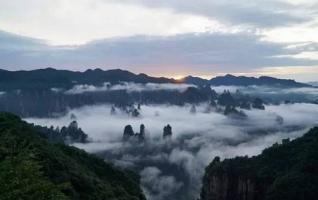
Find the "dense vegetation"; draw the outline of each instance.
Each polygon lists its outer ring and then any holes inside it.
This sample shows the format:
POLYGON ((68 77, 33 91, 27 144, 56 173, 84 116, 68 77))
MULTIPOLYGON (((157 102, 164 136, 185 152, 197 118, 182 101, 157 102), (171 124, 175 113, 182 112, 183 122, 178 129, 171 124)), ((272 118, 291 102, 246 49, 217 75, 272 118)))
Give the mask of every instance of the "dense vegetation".
POLYGON ((84 133, 82 129, 78 127, 78 125, 76 121, 72 121, 69 125, 70 126, 64 126, 60 129, 59 127, 54 128, 52 125, 50 128, 32 124, 34 129, 38 131, 43 136, 48 139, 49 142, 58 143, 70 144, 75 143, 87 143, 88 141, 88 134, 84 133))
POLYGON ((312 129, 302 137, 291 141, 287 139, 283 140, 282 144, 274 144, 272 147, 265 149, 261 155, 250 158, 246 157, 237 157, 233 159, 226 159, 221 162, 219 158, 215 158, 213 162, 207 167, 203 182, 203 187, 201 195, 202 200, 231 200, 229 199, 244 200, 296 200, 317 199, 318 195, 318 127, 312 129))
POLYGON ((73 147, 69 147, 62 144, 54 144, 50 143, 44 138, 40 136, 39 132, 16 116, 8 113, 0 113, 0 200, 23 199, 37 200, 62 199, 83 199, 87 200, 91 199, 116 200, 144 200, 145 198, 139 186, 139 177, 130 171, 122 171, 94 156, 88 154, 83 151, 73 147))

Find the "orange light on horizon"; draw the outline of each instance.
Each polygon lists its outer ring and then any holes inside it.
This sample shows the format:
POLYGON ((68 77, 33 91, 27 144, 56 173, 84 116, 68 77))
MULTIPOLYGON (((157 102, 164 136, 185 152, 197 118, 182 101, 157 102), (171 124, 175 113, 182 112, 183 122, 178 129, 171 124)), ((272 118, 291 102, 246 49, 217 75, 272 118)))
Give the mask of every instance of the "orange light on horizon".
POLYGON ((153 73, 149 73, 149 75, 156 77, 162 77, 171 78, 177 81, 183 82, 182 81, 185 77, 190 76, 197 77, 205 79, 210 79, 220 74, 214 73, 210 73, 206 74, 190 71, 189 72, 177 73, 169 72, 153 73))
POLYGON ((236 76, 246 76, 253 77, 266 76, 270 76, 278 78, 288 78, 296 80, 300 80, 303 78, 297 75, 306 76, 311 76, 310 80, 315 78, 311 78, 314 74, 318 74, 318 66, 277 66, 275 67, 261 67, 256 69, 252 69, 244 71, 234 71, 230 72, 228 71, 224 72, 210 71, 211 72, 197 70, 197 71, 188 67, 173 67, 166 69, 162 67, 160 71, 160 67, 151 70, 147 69, 143 69, 145 73, 149 75, 149 76, 160 77, 172 78, 178 82, 183 82, 183 79, 188 76, 199 77, 199 78, 208 79, 208 80, 217 76, 223 76, 229 74, 236 76))

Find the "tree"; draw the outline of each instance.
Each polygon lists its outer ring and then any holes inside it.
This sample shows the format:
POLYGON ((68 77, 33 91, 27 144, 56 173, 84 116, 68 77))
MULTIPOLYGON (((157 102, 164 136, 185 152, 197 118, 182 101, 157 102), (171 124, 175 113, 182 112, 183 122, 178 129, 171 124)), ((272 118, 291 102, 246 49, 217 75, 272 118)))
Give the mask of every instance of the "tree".
POLYGON ((97 157, 89 154, 82 150, 62 144, 53 144, 44 138, 40 130, 36 128, 33 124, 28 124, 12 114, 4 113, 0 113, 0 200, 10 200, 14 199, 21 200, 67 200, 75 199, 96 200, 114 199, 127 200, 145 200, 139 185, 139 177, 131 171, 119 169, 111 164, 105 163, 103 159, 97 157))

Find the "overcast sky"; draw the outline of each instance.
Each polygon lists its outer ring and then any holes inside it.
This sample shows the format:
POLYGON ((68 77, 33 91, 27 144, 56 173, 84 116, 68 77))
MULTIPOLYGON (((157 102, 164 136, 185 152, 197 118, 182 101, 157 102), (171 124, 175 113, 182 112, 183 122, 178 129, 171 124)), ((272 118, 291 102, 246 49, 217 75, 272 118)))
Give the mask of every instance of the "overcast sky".
POLYGON ((50 67, 74 70, 82 70, 99 67, 104 69, 119 68, 130 70, 137 73, 141 72, 156 76, 180 77, 190 74, 209 78, 213 76, 228 73, 254 76, 267 75, 285 78, 291 78, 301 81, 309 81, 318 80, 318 4, 317 0, 202 0, 196 1, 188 0, 39 0, 0 0, 0 68, 14 70, 50 67))

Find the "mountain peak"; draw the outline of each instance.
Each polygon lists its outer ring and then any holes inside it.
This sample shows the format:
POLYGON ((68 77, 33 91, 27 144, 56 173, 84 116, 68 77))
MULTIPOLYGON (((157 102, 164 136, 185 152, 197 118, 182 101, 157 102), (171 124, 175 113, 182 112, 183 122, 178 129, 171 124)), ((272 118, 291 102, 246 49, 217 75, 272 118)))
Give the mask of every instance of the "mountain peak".
POLYGON ((237 78, 237 77, 231 74, 227 74, 223 77, 232 77, 230 78, 234 77, 237 78))
POLYGON ((181 79, 182 82, 190 84, 199 85, 206 85, 210 84, 208 82, 208 80, 202 78, 189 75, 190 76, 187 76, 181 79))

